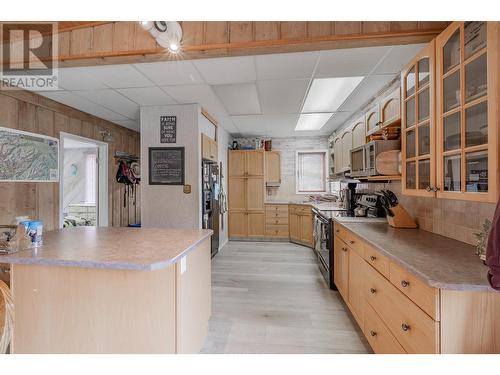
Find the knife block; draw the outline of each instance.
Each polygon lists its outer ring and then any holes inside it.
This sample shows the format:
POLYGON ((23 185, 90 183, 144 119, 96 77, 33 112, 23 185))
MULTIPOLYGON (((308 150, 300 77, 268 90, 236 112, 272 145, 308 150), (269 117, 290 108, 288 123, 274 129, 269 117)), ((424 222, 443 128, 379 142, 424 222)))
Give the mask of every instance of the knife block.
POLYGON ((387 216, 387 218, 389 225, 395 228, 417 228, 418 226, 405 209, 399 204, 395 206, 390 208, 394 215, 395 216, 387 216))

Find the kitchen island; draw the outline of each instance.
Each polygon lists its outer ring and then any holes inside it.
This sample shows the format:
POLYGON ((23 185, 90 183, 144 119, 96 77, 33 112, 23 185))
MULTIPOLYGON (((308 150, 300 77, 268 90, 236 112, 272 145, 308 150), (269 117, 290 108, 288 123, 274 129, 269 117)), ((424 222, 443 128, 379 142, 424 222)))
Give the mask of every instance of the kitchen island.
POLYGON ((12 269, 11 284, 15 308, 14 335, 12 345, 12 353, 198 353, 207 332, 211 308, 211 285, 210 230, 148 229, 79 227, 52 231, 44 235, 44 244, 40 248, 21 251, 0 257, 1 263, 10 263, 12 269))

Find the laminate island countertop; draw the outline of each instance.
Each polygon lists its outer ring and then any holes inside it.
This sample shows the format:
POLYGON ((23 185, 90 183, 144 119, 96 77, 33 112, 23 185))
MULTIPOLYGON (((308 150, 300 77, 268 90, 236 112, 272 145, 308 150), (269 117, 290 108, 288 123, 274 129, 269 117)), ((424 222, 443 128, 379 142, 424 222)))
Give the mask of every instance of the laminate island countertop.
POLYGON ((388 258, 416 275, 431 286, 436 288, 467 291, 482 291, 493 292, 486 278, 488 267, 484 265, 475 253, 475 248, 468 244, 426 231, 419 229, 407 229, 393 228, 386 223, 374 222, 343 222, 339 220, 339 223, 377 249, 388 258))
POLYGON ((7 255, 0 255, 0 263, 59 266, 108 269, 141 270, 149 271, 164 268, 173 264, 214 232, 209 230, 157 229, 135 228, 89 227, 77 227, 56 230, 45 233, 43 237, 43 245, 35 249, 23 250, 7 255))

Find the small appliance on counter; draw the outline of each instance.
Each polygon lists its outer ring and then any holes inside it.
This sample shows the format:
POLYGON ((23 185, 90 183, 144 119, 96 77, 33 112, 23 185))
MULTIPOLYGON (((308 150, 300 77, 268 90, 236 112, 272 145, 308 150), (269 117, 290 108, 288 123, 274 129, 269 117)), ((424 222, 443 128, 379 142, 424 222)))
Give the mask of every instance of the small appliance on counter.
POLYGON ((393 192, 389 190, 382 190, 378 193, 382 206, 386 212, 388 224, 395 228, 417 228, 418 226, 405 209, 399 204, 397 196, 393 192))
POLYGON ((354 212, 356 205, 356 189, 357 183, 353 182, 350 182, 347 184, 347 188, 342 189, 340 193, 340 198, 342 203, 342 207, 346 210, 348 216, 354 216, 354 212))
POLYGON ((386 217, 386 214, 380 198, 380 195, 376 194, 361 194, 356 202, 356 207, 353 214, 357 217, 367 217, 371 218, 386 217))

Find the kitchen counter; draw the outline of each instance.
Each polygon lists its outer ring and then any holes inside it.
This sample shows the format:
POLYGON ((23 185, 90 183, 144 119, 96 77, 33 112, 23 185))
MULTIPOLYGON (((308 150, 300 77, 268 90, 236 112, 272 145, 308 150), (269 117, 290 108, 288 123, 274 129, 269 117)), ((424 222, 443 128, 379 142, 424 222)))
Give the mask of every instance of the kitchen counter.
POLYGON ((44 244, 36 250, 25 250, 9 255, 0 256, 0 263, 11 263, 11 284, 16 314, 12 352, 16 354, 49 353, 165 353, 198 353, 206 337, 211 310, 211 273, 210 230, 199 230, 77 227, 53 231, 44 234, 44 244))
POLYGON ((418 229, 405 229, 393 228, 386 223, 376 222, 348 222, 344 220, 335 218, 335 220, 377 249, 388 258, 414 274, 433 287, 443 289, 470 291, 494 291, 490 286, 486 277, 488 269, 475 254, 475 248, 471 245, 426 231, 418 229))
POLYGON ((317 202, 319 203, 308 201, 297 202, 291 201, 285 201, 281 200, 277 201, 271 201, 267 200, 269 201, 265 201, 265 204, 273 204, 294 205, 298 205, 309 206, 315 208, 319 210, 327 210, 325 211, 332 210, 345 210, 344 208, 340 206, 340 203, 334 202, 317 202))
POLYGON ((74 227, 47 232, 43 237, 44 244, 38 249, 23 250, 9 255, 0 255, 0 263, 96 268, 139 270, 145 270, 149 271, 164 268, 171 265, 201 242, 212 234, 211 230, 150 229, 137 228, 86 227, 74 227))

